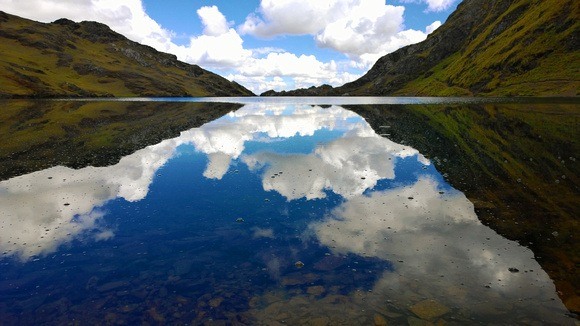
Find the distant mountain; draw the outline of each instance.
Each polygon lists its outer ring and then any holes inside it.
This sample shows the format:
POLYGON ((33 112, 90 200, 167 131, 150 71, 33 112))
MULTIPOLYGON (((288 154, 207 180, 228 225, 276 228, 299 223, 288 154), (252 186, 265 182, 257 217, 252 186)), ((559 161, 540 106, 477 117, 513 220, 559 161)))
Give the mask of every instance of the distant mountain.
POLYGON ((242 86, 199 67, 178 61, 176 56, 160 52, 150 47, 136 43, 113 31, 106 25, 95 22, 85 22, 77 23, 63 18, 49 24, 41 23, 0 12, 0 98, 36 97, 111 97, 144 96, 249 96, 254 94, 242 86))
POLYGON ((443 96, 573 96, 579 95, 580 77, 580 48, 579 44, 580 28, 580 3, 576 0, 464 0, 441 27, 428 36, 425 41, 402 48, 379 59, 371 69, 361 78, 337 88, 323 86, 278 93, 270 91, 262 95, 376 95, 443 96))

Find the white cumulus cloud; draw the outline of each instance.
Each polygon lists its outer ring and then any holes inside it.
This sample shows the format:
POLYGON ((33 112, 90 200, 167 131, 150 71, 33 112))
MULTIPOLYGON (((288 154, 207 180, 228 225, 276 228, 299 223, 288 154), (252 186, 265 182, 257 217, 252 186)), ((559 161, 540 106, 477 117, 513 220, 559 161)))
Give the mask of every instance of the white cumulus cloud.
POLYGON ((227 33, 229 28, 225 17, 219 10, 217 6, 204 6, 197 10, 197 14, 198 14, 204 26, 204 35, 217 36, 227 33))
POLYGON ((232 68, 236 68, 245 64, 247 60, 251 59, 252 55, 252 51, 244 48, 243 41, 234 29, 230 29, 226 32, 218 35, 202 35, 191 38, 189 46, 181 48, 178 57, 187 62, 194 63, 206 68, 216 68, 221 69, 232 68))
POLYGON ((312 35, 316 43, 319 47, 331 49, 346 55, 350 59, 355 61, 350 65, 360 69, 367 69, 380 57, 407 45, 416 43, 425 39, 429 33, 439 26, 431 25, 426 28, 426 32, 409 29, 404 30, 404 7, 389 5, 380 0, 325 0, 321 1, 291 0, 276 1, 270 0, 262 0, 257 13, 249 15, 246 20, 238 29, 243 34, 249 34, 266 38, 282 35, 312 35))
POLYGON ((62 18, 67 18, 77 22, 84 21, 96 21, 106 24, 113 30, 125 36, 134 41, 151 46, 162 51, 171 52, 176 46, 171 40, 174 35, 171 31, 162 27, 146 13, 141 0, 30 0, 24 1, 0 0, 0 8, 6 12, 42 22, 50 22, 62 18))
POLYGON ((399 2, 404 3, 423 3, 427 5, 427 7, 426 11, 435 12, 443 11, 448 9, 457 1, 455 0, 399 0, 399 2))
POLYGON ((456 0, 425 0, 423 1, 427 3, 429 12, 430 11, 440 11, 445 10, 450 8, 451 6, 456 0))
POLYGON ((442 184, 427 176, 420 176, 415 183, 351 198, 338 206, 322 220, 313 222, 310 226, 316 239, 338 257, 342 255, 358 255, 393 262, 393 272, 384 272, 369 293, 369 299, 376 295, 377 302, 383 302, 387 297, 401 305, 410 305, 417 300, 414 292, 408 293, 409 283, 421 285, 421 296, 435 298, 447 307, 468 306, 473 316, 484 316, 490 313, 484 302, 492 302, 496 305, 514 305, 518 311, 526 311, 526 315, 542 315, 538 311, 541 305, 552 304, 551 309, 561 309, 562 304, 556 300, 540 300, 532 307, 529 300, 519 300, 519 298, 554 298, 555 289, 553 283, 534 258, 533 252, 515 242, 504 238, 491 229, 481 224, 474 211, 473 204, 461 193, 453 189, 440 192, 442 184), (460 288, 476 289, 488 285, 485 291, 455 291, 460 288), (515 266, 527 273, 511 273, 508 269, 515 266))
POLYGON ((235 80, 259 93, 272 89, 279 90, 308 87, 314 85, 328 84, 336 86, 352 81, 360 77, 360 74, 351 73, 347 71, 338 63, 332 60, 328 62, 323 62, 319 60, 313 55, 302 55, 298 56, 292 53, 286 52, 272 52, 262 58, 258 58, 254 57, 244 62, 244 66, 237 68, 238 73, 228 75, 227 78, 231 80, 235 80))
POLYGON ((45 255, 55 251, 61 245, 76 239, 84 239, 88 236, 98 241, 106 240, 114 235, 113 230, 102 222, 102 217, 106 214, 99 208, 111 199, 120 198, 133 202, 145 198, 156 171, 173 156, 176 147, 183 143, 181 139, 173 138, 145 148, 122 158, 117 164, 106 167, 87 167, 77 170, 61 166, 54 167, 0 182, 0 251, 16 256, 25 261, 36 255, 45 255))
POLYGON ((426 27, 426 31, 428 35, 429 34, 431 33, 441 26, 443 24, 439 21, 436 21, 426 27))
POLYGON ((270 37, 282 34, 291 34, 296 35, 313 34, 320 30, 330 21, 338 17, 345 15, 349 4, 345 1, 329 0, 308 1, 306 0, 262 0, 258 9, 259 15, 251 14, 247 17, 245 22, 239 28, 240 32, 244 34, 248 33, 262 37, 270 37))
POLYGON ((380 1, 366 1, 355 5, 351 9, 349 13, 330 22, 321 30, 317 32, 315 37, 318 44, 324 47, 329 47, 344 53, 353 54, 373 53, 377 47, 381 47, 383 43, 388 43, 389 39, 397 34, 402 28, 404 7, 398 6, 398 7, 387 5, 380 1))
POLYGON ((252 90, 258 94, 262 93, 268 90, 275 90, 279 91, 281 90, 290 89, 290 84, 283 78, 279 76, 272 77, 260 76, 248 76, 237 73, 225 76, 228 80, 232 80, 237 82, 252 90))

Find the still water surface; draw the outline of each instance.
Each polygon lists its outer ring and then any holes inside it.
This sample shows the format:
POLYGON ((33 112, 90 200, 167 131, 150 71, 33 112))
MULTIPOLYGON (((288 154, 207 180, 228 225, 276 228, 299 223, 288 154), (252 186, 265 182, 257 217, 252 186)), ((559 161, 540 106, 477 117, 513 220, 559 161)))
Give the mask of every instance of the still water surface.
POLYGON ((122 324, 347 325, 424 324, 428 322, 451 324, 575 324, 556 292, 554 283, 534 258, 533 251, 503 237, 480 222, 472 204, 463 193, 453 188, 431 160, 410 146, 394 142, 388 136, 389 125, 380 126, 386 131, 379 135, 361 116, 338 105, 285 104, 281 103, 250 103, 220 118, 124 157, 115 165, 74 169, 58 166, 0 181, 0 318, 7 324, 59 324, 73 322, 122 324))

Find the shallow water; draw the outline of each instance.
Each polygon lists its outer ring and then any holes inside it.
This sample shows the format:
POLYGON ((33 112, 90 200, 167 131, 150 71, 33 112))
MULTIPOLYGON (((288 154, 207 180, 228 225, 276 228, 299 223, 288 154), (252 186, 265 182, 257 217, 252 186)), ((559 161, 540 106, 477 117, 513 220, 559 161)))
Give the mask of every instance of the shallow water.
POLYGON ((483 225, 467 195, 451 186, 448 176, 438 170, 439 158, 430 159, 415 148, 391 140, 392 125, 372 126, 358 114, 337 104, 320 106, 282 101, 275 103, 248 103, 218 119, 127 155, 111 166, 72 168, 57 166, 0 181, 0 317, 6 324, 119 323, 291 325, 418 324, 427 322, 453 324, 575 324, 557 293, 554 283, 540 265, 531 250, 483 225))

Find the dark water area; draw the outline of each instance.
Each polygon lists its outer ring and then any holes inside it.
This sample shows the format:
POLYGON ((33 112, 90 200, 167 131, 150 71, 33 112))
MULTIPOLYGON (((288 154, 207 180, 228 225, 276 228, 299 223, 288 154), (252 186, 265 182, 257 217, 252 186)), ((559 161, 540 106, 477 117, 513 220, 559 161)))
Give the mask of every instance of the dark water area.
POLYGON ((495 100, 375 99, 282 99, 265 101, 253 99, 230 100, 231 104, 160 100, 102 101, 5 102, 0 131, 6 141, 0 146, 0 313, 1 325, 89 324, 278 325, 460 325, 471 324, 576 325, 575 310, 578 306, 578 173, 579 105, 571 100, 495 100))

